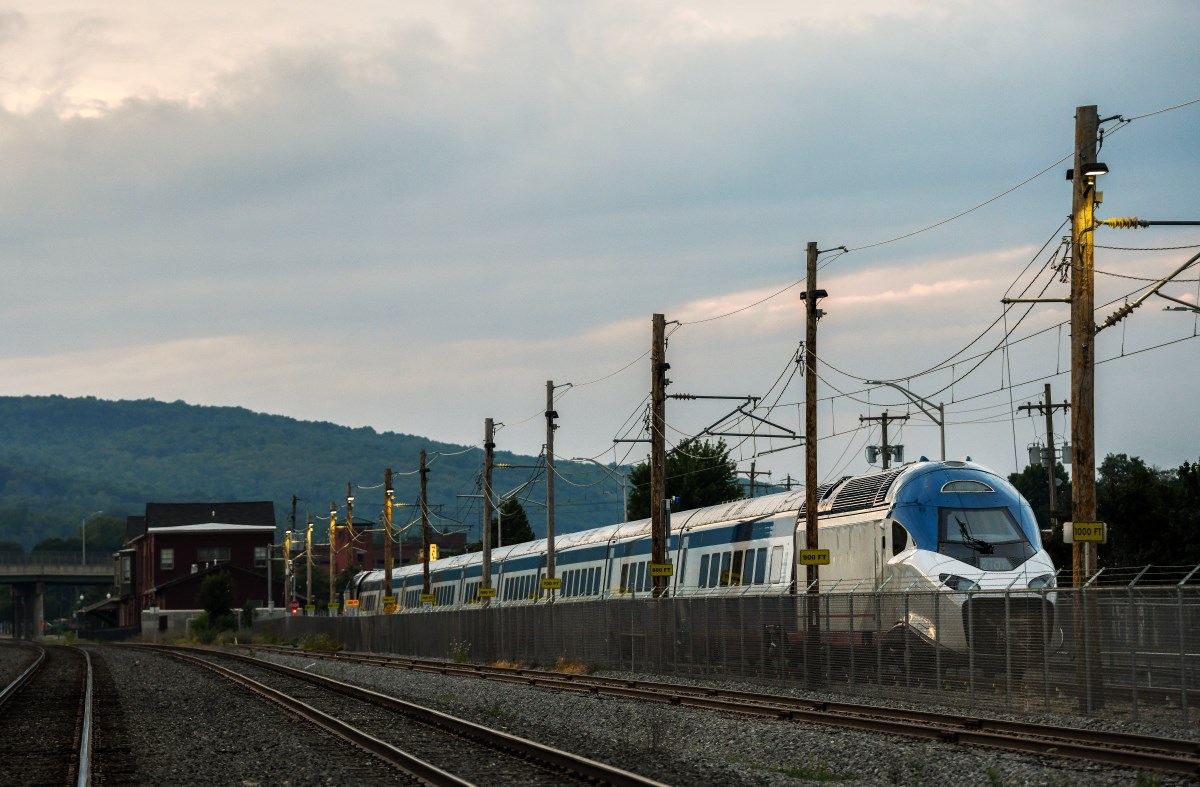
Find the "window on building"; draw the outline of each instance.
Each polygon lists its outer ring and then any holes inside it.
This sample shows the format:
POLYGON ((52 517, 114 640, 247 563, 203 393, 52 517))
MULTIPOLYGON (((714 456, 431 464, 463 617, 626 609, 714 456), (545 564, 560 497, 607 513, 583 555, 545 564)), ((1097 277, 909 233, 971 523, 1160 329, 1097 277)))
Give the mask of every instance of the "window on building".
POLYGON ((131 582, 131 567, 132 561, 130 557, 124 554, 121 559, 121 569, 122 581, 125 585, 131 582))
POLYGON ((175 565, 173 548, 164 548, 160 550, 160 570, 173 570, 175 565))
POLYGON ((197 549, 197 560, 201 563, 229 562, 230 558, 230 547, 202 547, 197 549))
POLYGON ((266 546, 259 546, 254 548, 254 566, 260 568, 266 567, 268 556, 268 550, 266 546))

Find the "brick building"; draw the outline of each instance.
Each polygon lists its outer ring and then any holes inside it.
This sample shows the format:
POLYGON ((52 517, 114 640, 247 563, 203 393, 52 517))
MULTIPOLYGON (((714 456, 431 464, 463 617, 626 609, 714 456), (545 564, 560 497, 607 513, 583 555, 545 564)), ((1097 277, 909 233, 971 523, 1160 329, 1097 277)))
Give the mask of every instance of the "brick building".
POLYGON ((125 545, 116 555, 116 581, 119 591, 119 626, 138 626, 145 610, 172 611, 200 609, 197 599, 203 577, 224 571, 233 578, 236 608, 244 605, 267 606, 269 601, 283 603, 283 576, 271 576, 268 591, 268 567, 276 532, 274 506, 271 501, 222 503, 147 503, 145 515, 127 518, 125 545))

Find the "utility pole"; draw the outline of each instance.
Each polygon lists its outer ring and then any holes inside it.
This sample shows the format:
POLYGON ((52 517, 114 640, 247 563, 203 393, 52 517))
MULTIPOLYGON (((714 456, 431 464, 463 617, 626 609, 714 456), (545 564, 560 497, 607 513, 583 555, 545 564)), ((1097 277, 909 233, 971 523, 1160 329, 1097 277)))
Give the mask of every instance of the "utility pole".
POLYGON ((1045 404, 1028 404, 1018 407, 1019 411, 1031 411, 1036 410, 1045 415, 1048 450, 1048 481, 1049 521, 1052 531, 1056 531, 1059 520, 1059 513, 1057 504, 1056 471, 1057 458, 1054 439, 1053 422, 1053 410, 1058 409, 1068 410, 1071 406, 1065 402, 1056 405, 1051 403, 1051 386, 1048 382, 1045 386, 1045 404))
MULTIPOLYGON (((297 496, 293 494, 291 502, 290 529, 287 534, 286 555, 285 572, 290 583, 285 589, 285 593, 290 593, 289 601, 296 602, 295 581, 294 568, 292 564, 291 555, 291 534, 296 533, 296 520, 297 496)), ((289 615, 291 611, 289 607, 289 615)))
POLYGON ((315 603, 313 596, 312 583, 312 538, 313 526, 311 513, 307 514, 306 543, 306 615, 309 607, 315 603))
MULTIPOLYGON (((385 469, 384 542, 383 547, 385 583, 383 593, 384 597, 394 598, 392 570, 392 563, 393 525, 392 520, 394 491, 392 471, 390 467, 385 469)), ((395 605, 394 601, 391 605, 384 603, 384 614, 389 614, 395 611, 395 605)))
MULTIPOLYGON (((1094 315, 1094 260, 1093 256, 1094 210, 1098 195, 1095 189, 1095 176, 1086 174, 1090 164, 1095 163, 1098 126, 1097 106, 1077 106, 1072 191, 1071 339, 1071 398, 1072 402, 1071 439, 1073 447, 1072 472, 1072 520, 1078 522, 1096 521, 1096 500, 1094 438, 1095 326, 1094 315)), ((1075 542, 1072 548, 1073 583, 1079 589, 1097 570, 1096 544, 1075 542)))
MULTIPOLYGON (((805 363, 805 466, 806 474, 805 527, 806 549, 819 549, 817 500, 818 482, 818 446, 816 416, 817 392, 817 323, 821 313, 817 306, 818 299, 827 295, 826 291, 817 289, 817 263, 819 252, 816 242, 809 242, 807 246, 806 271, 806 291, 802 294, 806 312, 805 363)), ((806 574, 806 582, 810 593, 818 593, 818 566, 809 565, 806 574)), ((796 578, 799 583, 799 553, 797 549, 796 554, 797 567, 796 578)), ((810 618, 815 615, 814 604, 810 603, 810 618)))
POLYGON ((888 442, 888 423, 891 421, 904 421, 908 420, 909 416, 890 416, 885 410, 881 416, 870 417, 860 416, 860 423, 867 421, 880 421, 882 433, 882 443, 880 450, 882 457, 882 469, 885 470, 889 469, 892 449, 888 442))
MULTIPOLYGON (((667 518, 665 514, 666 494, 665 409, 667 379, 665 375, 670 366, 665 359, 665 318, 663 314, 654 314, 652 318, 651 383, 651 450, 650 461, 651 479, 650 490, 651 494, 652 550, 651 563, 661 565, 667 563, 667 518)), ((668 578, 664 576, 652 576, 652 597, 659 598, 666 592, 668 578)))
POLYGON ((423 448, 420 453, 420 502, 422 525, 423 588, 422 593, 427 594, 431 593, 430 574, 430 557, 429 550, 430 540, 427 498, 427 479, 428 469, 426 463, 426 452, 423 448))
POLYGON ((752 459, 750 471, 737 471, 741 475, 747 475, 749 479, 749 498, 755 497, 756 489, 756 484, 755 479, 759 476, 765 476, 769 477, 772 475, 771 471, 764 471, 760 472, 756 471, 756 461, 752 459))
MULTIPOLYGON (((554 482, 555 478, 554 457, 554 432, 557 427, 554 420, 559 416, 554 409, 553 395, 554 391, 554 382, 549 379, 546 383, 546 489, 547 555, 546 578, 555 579, 555 521, 554 482)), ((554 589, 549 589, 549 599, 554 600, 554 589)))
POLYGON ((337 519, 336 504, 331 500, 330 509, 329 542, 329 597, 328 602, 331 608, 335 601, 335 572, 337 519))
POLYGON ((346 548, 351 549, 349 565, 353 565, 354 556, 353 545, 355 537, 353 526, 353 507, 354 499, 351 482, 347 482, 347 516, 346 521, 347 541, 346 548))
MULTIPOLYGON (((493 497, 492 481, 494 458, 494 423, 492 418, 485 418, 484 450, 483 497, 483 523, 481 543, 482 554, 481 575, 480 589, 491 587, 491 543, 490 524, 492 513, 492 505, 493 497)), ((490 603, 490 598, 481 597, 482 602, 486 604, 490 603)))

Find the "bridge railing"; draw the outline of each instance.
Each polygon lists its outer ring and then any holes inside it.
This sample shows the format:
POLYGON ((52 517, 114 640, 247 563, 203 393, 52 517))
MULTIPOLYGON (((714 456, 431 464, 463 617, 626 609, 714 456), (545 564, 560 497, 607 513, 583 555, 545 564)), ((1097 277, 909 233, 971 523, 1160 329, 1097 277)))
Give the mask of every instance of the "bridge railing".
POLYGON ((25 565, 32 566, 61 565, 112 566, 112 555, 106 551, 89 552, 85 561, 80 552, 70 551, 42 551, 30 553, 11 551, 0 551, 0 565, 20 566, 25 565))

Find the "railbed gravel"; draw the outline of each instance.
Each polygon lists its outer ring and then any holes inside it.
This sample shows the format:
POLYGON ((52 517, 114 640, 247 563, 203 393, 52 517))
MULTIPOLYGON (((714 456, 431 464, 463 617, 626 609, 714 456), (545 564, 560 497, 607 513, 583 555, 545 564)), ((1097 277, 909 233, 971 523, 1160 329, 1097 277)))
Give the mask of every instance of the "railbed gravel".
MULTIPOLYGON (((1196 785, 1195 780, 1157 773, 1135 771, 1051 757, 1037 757, 803 723, 723 715, 711 711, 497 682, 289 655, 261 653, 257 656, 376 690, 552 746, 563 748, 667 783, 681 785, 795 785, 818 781, 851 781, 856 785, 1087 785, 1196 785)), ((731 689, 763 690, 745 683, 707 680, 687 683, 731 689)), ((845 702, 846 696, 792 690, 794 695, 845 702)), ((606 672, 597 674, 644 680, 662 680, 658 675, 606 672)), ((1046 719, 1039 721, 1080 727, 1078 719, 1046 719)), ((1109 726, 1130 729, 1131 724, 1109 726)))

